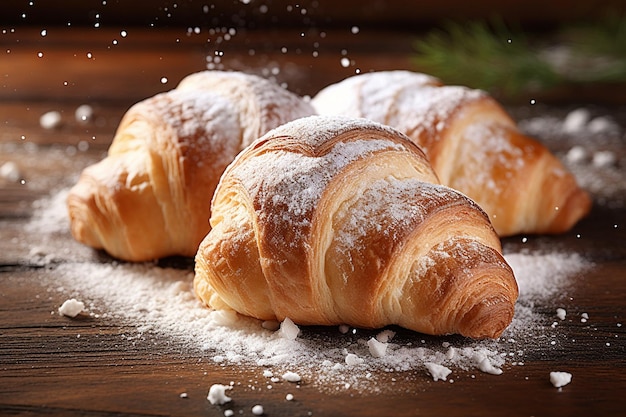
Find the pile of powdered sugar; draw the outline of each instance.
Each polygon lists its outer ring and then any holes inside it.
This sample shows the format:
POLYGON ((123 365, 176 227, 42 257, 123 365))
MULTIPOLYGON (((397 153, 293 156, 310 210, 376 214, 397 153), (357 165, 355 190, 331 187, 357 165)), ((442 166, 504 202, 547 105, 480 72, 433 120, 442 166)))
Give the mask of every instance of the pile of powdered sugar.
POLYGON ((153 263, 136 264, 89 258, 83 254, 62 250, 62 242, 65 238, 67 245, 78 245, 70 237, 64 197, 68 190, 62 190, 44 202, 36 203, 36 212, 26 230, 32 245, 31 256, 39 256, 48 266, 44 285, 68 298, 73 298, 85 304, 84 314, 90 314, 96 320, 112 320, 132 327, 137 334, 120 337, 132 337, 135 343, 152 343, 156 338, 167 340, 162 346, 179 346, 191 356, 223 366, 239 366, 257 369, 260 375, 268 371, 276 375, 293 372, 305 383, 327 390, 361 389, 384 390, 386 385, 379 383, 378 378, 406 377, 405 372, 417 372, 435 380, 453 382, 455 378, 479 372, 498 375, 509 366, 521 366, 530 351, 548 347, 555 331, 550 325, 556 318, 556 304, 554 317, 547 319, 535 310, 535 303, 547 303, 556 293, 562 293, 571 278, 586 268, 586 261, 574 254, 557 252, 535 253, 527 251, 504 255, 514 270, 519 283, 520 295, 513 323, 498 340, 475 341, 456 336, 444 337, 427 336, 397 328, 374 330, 353 329, 342 326, 336 328, 298 327, 287 321, 283 323, 265 323, 229 312, 210 310, 201 305, 192 292, 192 267, 163 267, 153 263))

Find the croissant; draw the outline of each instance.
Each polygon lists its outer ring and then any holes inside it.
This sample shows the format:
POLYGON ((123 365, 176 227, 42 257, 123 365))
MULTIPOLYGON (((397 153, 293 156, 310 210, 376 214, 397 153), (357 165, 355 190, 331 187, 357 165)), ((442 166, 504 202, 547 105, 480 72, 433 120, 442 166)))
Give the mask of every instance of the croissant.
POLYGON ((468 197, 440 184, 423 152, 405 136, 392 128, 367 120, 342 117, 312 116, 293 121, 274 129, 242 151, 224 173, 214 195, 212 205, 211 230, 200 244, 195 260, 194 291, 204 303, 213 309, 229 309, 263 320, 282 320, 288 317, 300 325, 329 325, 346 324, 362 328, 378 328, 388 325, 397 325, 420 332, 437 335, 456 333, 475 338, 497 338, 512 320, 518 289, 512 270, 501 255, 500 241, 483 210, 468 197))
POLYGON ((536 140, 521 133, 513 120, 497 102, 485 92, 460 86, 445 86, 423 74, 406 71, 384 71, 353 76, 323 89, 311 100, 318 114, 335 114, 367 118, 393 127, 404 133, 424 150, 442 183, 463 192, 479 204, 488 214, 493 225, 501 237, 524 233, 561 233, 567 231, 590 211, 591 201, 587 193, 579 187, 574 177, 547 148, 536 140))
POLYGON ((76 240, 97 249, 103 249, 114 257, 129 261, 145 261, 175 255, 194 257, 200 242, 209 230, 210 200, 224 169, 249 142, 284 122, 314 113, 310 104, 276 84, 256 76, 233 72, 205 71, 182 80, 179 87, 138 102, 129 109, 121 120, 106 158, 84 170, 75 186, 71 189, 67 200, 71 231, 76 240))

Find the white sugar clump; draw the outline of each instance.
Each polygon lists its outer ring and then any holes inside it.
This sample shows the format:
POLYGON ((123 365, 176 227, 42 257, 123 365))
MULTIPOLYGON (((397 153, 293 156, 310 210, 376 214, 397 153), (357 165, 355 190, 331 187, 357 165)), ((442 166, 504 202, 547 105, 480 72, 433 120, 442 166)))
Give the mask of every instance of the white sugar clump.
POLYGON ((22 177, 22 175, 17 164, 12 161, 6 161, 0 168, 0 177, 13 182, 18 182, 22 177))
POLYGON ((554 387, 559 388, 564 386, 570 383, 572 379, 572 374, 567 372, 550 372, 550 381, 554 387))
POLYGON ((67 300, 58 308, 58 312, 62 315, 69 317, 75 317, 83 311, 85 307, 84 303, 73 298, 67 300))
POLYGON ((372 338, 368 340, 367 344, 371 355, 376 358, 380 358, 385 356, 388 344, 383 342, 378 341, 376 338, 372 338))
POLYGON ((560 320, 564 320, 566 316, 566 310, 562 308, 557 308, 556 312, 557 316, 560 320))
POLYGON ((262 405, 257 404, 252 407, 251 411, 253 415, 262 415, 264 414, 264 410, 262 405))
POLYGON ((503 373, 501 369, 494 366, 487 356, 478 352, 474 357, 474 360, 479 370, 485 373, 495 375, 499 375, 503 373))
POLYGON ((364 359, 361 358, 357 355, 352 353, 348 353, 350 354, 347 354, 344 360, 347 365, 350 366, 355 366, 364 363, 364 359))
POLYGON ((291 340, 295 340, 299 334, 300 330, 298 326, 289 318, 285 318, 280 325, 280 329, 279 331, 281 336, 286 339, 291 340))
POLYGON ((428 362, 424 364, 428 371, 435 381, 441 380, 446 381, 447 377, 451 374, 451 370, 445 366, 440 364, 431 362, 428 362))
POLYGON ((302 378, 301 377, 300 375, 294 372, 290 371, 288 371, 282 375, 282 377, 285 381, 292 382, 300 382, 302 378))
POLYGON ((61 113, 57 111, 50 111, 42 114, 39 121, 41 127, 45 129, 53 129, 57 128, 61 126, 62 120, 61 113))
POLYGON ((231 401, 232 399, 225 394, 226 390, 232 389, 231 387, 226 385, 218 384, 213 384, 210 388, 208 393, 207 398, 211 404, 216 405, 222 405, 226 403, 231 401))

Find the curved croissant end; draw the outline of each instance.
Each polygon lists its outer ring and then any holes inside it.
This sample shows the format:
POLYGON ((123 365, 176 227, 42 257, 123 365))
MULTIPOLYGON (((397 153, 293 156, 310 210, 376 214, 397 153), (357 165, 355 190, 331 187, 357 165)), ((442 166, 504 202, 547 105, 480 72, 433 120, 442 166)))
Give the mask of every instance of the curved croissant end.
POLYGON ((200 242, 209 230, 210 202, 222 172, 248 142, 275 127, 292 119, 313 114, 313 108, 302 99, 274 83, 244 74, 216 71, 205 71, 191 76, 179 88, 154 96, 132 106, 123 117, 105 159, 84 170, 78 182, 69 193, 68 204, 72 235, 79 241, 95 248, 103 249, 116 258, 131 261, 144 261, 175 255, 194 256, 200 242))
POLYGON ((568 230, 590 211, 591 199, 578 185, 575 179, 549 150, 537 141, 520 133, 515 123, 502 107, 483 91, 457 86, 446 86, 432 82, 424 83, 424 74, 403 72, 405 78, 417 80, 414 84, 405 83, 401 92, 390 82, 397 77, 396 73, 385 71, 354 76, 321 90, 311 101, 319 114, 339 114, 367 118, 393 127, 404 133, 427 154, 442 183, 463 192, 479 204, 488 214, 497 232, 502 236, 524 233, 560 233, 568 230))
POLYGON ((152 97, 136 104, 129 109, 121 121, 106 158, 84 170, 68 197, 68 206, 72 233, 77 240, 95 248, 104 249, 114 257, 131 261, 144 261, 171 255, 193 256, 200 241, 209 230, 207 219, 210 208, 210 200, 220 175, 239 150, 240 127, 237 118, 228 102, 218 95, 173 90, 152 97))
POLYGON ((206 304, 216 309, 227 308, 261 319, 283 319, 288 316, 296 323, 330 325, 343 323, 359 327, 376 328, 392 324, 431 334, 459 333, 474 338, 498 337, 512 319, 517 293, 517 286, 511 269, 500 254, 500 241, 484 212, 470 199, 447 187, 440 185, 423 152, 398 131, 363 119, 323 117, 309 117, 292 122, 275 129, 243 151, 224 173, 214 196, 211 221, 212 229, 202 242, 196 256, 195 292, 206 304))

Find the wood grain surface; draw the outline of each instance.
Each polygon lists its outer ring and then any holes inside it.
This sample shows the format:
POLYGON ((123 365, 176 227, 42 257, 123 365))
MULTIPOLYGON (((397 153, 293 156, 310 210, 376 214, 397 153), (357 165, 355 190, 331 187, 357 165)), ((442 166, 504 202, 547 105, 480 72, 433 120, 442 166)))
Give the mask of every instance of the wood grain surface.
MULTIPOLYGON (((503 240, 505 251, 556 249, 581 254, 593 267, 573 276, 567 291, 535 306, 544 322, 553 322, 557 305, 569 311, 555 346, 542 339, 525 346, 524 365, 505 364, 502 375, 494 376, 472 370, 454 372, 454 383, 435 381, 424 371, 390 372, 377 375, 381 390, 327 390, 315 384, 268 383, 258 368, 249 366, 220 366, 198 354, 148 334, 138 343, 136 325, 112 317, 96 318, 85 315, 73 320, 53 313, 66 298, 62 291, 50 291, 50 282, 59 266, 69 259, 94 257, 93 251, 73 241, 68 232, 55 235, 58 247, 54 261, 43 262, 32 252, 38 231, 26 230, 39 201, 74 183, 82 168, 104 157, 120 118, 132 103, 173 87, 186 74, 207 68, 207 57, 224 50, 218 66, 270 75, 300 94, 312 94, 325 85, 362 70, 410 68, 411 40, 403 33, 345 35, 310 33, 315 38, 303 43, 296 31, 257 33, 238 36, 216 47, 218 35, 188 33, 185 29, 128 31, 126 38, 117 30, 51 29, 42 37, 40 28, 19 27, 0 34, 0 166, 9 160, 19 165, 20 180, 0 179, 0 415, 119 416, 217 416, 232 408, 236 415, 252 415, 252 406, 262 404, 266 416, 504 416, 614 416, 626 414, 626 325, 626 194, 622 185, 615 183, 611 193, 599 186, 594 189, 595 206, 590 216, 565 235, 516 237, 503 240), (229 406, 211 405, 206 398, 209 386, 216 381, 235 384, 229 406), (549 371, 566 370, 574 375, 573 382, 560 390, 550 385, 549 371), (49 110, 60 111, 64 123, 56 129, 43 129, 38 118, 49 110), (82 103, 94 107, 95 120, 85 124, 75 120, 74 110, 82 103), (343 53, 355 62, 346 69, 339 64, 343 53), (581 313, 588 313, 589 321, 581 322, 581 313), (295 396, 292 402, 284 398, 289 392, 295 396), (287 47, 286 54, 276 44, 287 47)), ((621 127, 622 136, 605 144, 618 157, 613 181, 626 181, 624 163, 626 156, 626 113, 623 106, 587 105, 597 114, 612 117, 621 127)), ((573 102, 566 105, 523 105, 511 109, 516 118, 527 119, 551 113, 558 118, 587 103, 573 102)), ((548 143, 560 155, 573 145, 564 138, 548 143)), ((192 270, 189 260, 172 260, 177 268, 192 270)), ((403 338, 424 338, 398 329, 403 338)), ((437 338, 428 338, 430 343, 440 343, 437 338)))

